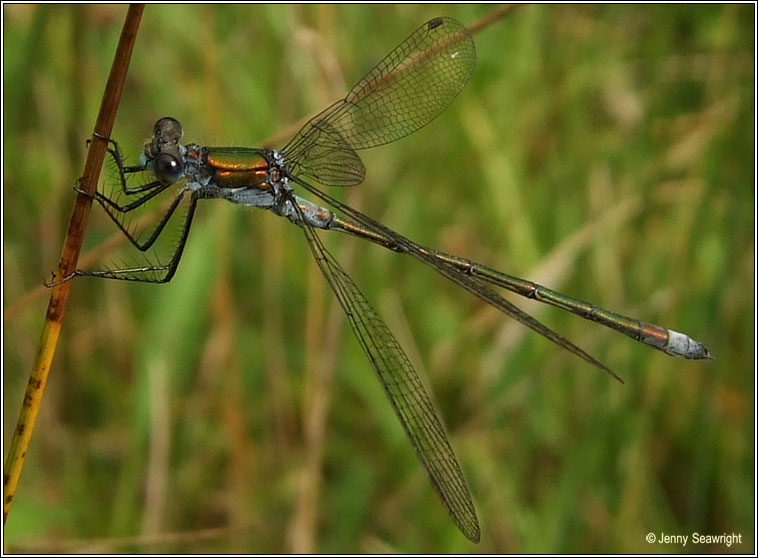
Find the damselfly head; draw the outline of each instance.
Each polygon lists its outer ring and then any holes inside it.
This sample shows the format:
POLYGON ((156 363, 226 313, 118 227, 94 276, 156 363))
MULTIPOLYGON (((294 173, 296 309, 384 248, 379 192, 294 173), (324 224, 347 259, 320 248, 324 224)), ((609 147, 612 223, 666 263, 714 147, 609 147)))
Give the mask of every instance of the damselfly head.
POLYGON ((144 151, 145 156, 148 161, 155 159, 161 153, 171 153, 179 157, 179 143, 183 135, 183 131, 181 123, 177 120, 171 117, 163 117, 155 123, 153 135, 151 139, 146 143, 144 151))
POLYGON ((165 185, 172 184, 182 177, 184 169, 181 147, 179 143, 183 135, 182 124, 172 117, 165 117, 158 120, 154 126, 153 136, 146 142, 143 153, 140 157, 140 163, 144 166, 152 169, 158 182, 165 185))

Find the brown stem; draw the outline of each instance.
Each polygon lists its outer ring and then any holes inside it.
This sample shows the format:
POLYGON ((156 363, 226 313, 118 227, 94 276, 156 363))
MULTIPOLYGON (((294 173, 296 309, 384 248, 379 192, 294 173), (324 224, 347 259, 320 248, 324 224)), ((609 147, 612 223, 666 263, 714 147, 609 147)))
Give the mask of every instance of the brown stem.
MULTIPOLYGON (((4 467, 4 509, 3 522, 6 522, 23 466, 25 456, 35 423, 60 332, 70 290, 71 282, 66 281, 55 286, 52 290, 37 354, 4 467)), ((104 94, 86 159, 80 186, 83 190, 94 194, 107 149, 107 139, 112 131, 139 25, 144 5, 131 5, 128 11, 104 94)), ((82 244, 88 216, 93 197, 80 193, 76 199, 62 251, 57 278, 67 277, 74 272, 82 244)))

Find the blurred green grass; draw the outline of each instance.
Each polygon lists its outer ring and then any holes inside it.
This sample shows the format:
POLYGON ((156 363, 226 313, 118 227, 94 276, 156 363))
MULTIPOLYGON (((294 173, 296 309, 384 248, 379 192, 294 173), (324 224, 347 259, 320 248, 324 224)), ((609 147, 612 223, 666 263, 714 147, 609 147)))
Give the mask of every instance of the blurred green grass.
MULTIPOLYGON (((578 359, 506 319, 408 259, 349 239, 328 239, 432 388, 471 486, 484 535, 476 547, 456 531, 425 477, 370 368, 309 258, 301 232, 270 215, 217 203, 202 205, 182 265, 171 285, 157 286, 77 279, 43 406, 6 529, 4 550, 35 552, 460 552, 745 553, 754 548, 754 265, 754 6, 525 6, 475 36, 479 60, 472 81, 448 110, 429 127, 398 143, 363 153, 368 181, 344 194, 351 204, 423 244, 460 254, 621 312, 689 333, 708 345, 716 359, 707 363, 673 359, 581 319, 526 301, 515 302, 616 370, 627 382, 620 386, 578 359), (742 545, 648 545, 648 532, 676 535, 739 533, 742 545)), ((183 122, 187 140, 210 145, 261 145, 333 101, 418 25, 434 15, 450 15, 469 25, 492 6, 149 6, 145 12, 114 134, 126 152, 136 155, 158 116, 172 115, 183 122)), ((85 151, 126 9, 122 6, 4 6, 3 335, 3 428, 5 456, 38 340, 47 296, 33 293, 55 267, 85 151)), ((98 248, 115 231, 93 210, 88 246, 98 248)))

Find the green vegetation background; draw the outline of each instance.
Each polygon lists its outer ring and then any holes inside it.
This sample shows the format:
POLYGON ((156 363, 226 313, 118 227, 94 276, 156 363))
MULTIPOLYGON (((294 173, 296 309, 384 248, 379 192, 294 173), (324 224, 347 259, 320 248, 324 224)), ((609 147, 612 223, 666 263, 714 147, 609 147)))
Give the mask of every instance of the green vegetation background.
MULTIPOLYGON (((219 203, 202 204, 177 278, 165 287, 77 278, 40 417, 4 536, 6 551, 87 552, 750 552, 754 549, 755 257, 754 5, 574 6, 524 6, 476 34, 478 66, 467 88, 437 121, 401 142, 363 153, 369 176, 364 184, 340 195, 367 213, 419 242, 463 255, 615 310, 692 334, 710 348, 716 360, 701 363, 675 359, 587 321, 529 301, 515 302, 596 356, 624 378, 622 385, 486 306, 413 261, 352 239, 325 237, 390 326, 433 391, 474 494, 483 533, 480 545, 470 544, 455 528, 436 496, 296 228, 269 214, 219 203), (741 534, 742 545, 647 544, 647 535, 741 534)), ((450 15, 470 25, 494 6, 250 6, 147 6, 113 135, 136 157, 156 118, 170 114, 183 122, 187 140, 212 145, 261 145, 327 105, 421 23, 436 15, 450 15)), ((55 268, 81 169, 126 6, 4 6, 3 253, 3 448, 6 452, 37 345, 48 294, 39 284, 55 268)), ((107 261, 133 256, 107 247, 116 230, 93 208, 87 244, 107 261)))

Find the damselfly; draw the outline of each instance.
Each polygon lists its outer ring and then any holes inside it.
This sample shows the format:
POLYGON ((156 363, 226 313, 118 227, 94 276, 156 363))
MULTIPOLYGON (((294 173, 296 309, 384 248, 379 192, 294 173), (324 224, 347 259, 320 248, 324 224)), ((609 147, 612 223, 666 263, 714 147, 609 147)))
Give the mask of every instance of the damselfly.
POLYGON ((359 342, 374 369, 433 486, 460 530, 472 541, 479 541, 480 529, 470 492, 436 409, 403 349, 349 276, 323 244, 316 229, 331 230, 351 234, 419 260, 489 304, 600 369, 618 378, 609 368, 502 297, 492 286, 502 287, 523 296, 556 306, 611 328, 670 355, 694 359, 711 358, 707 349, 693 338, 670 329, 629 318, 463 258, 420 245, 318 189, 306 177, 325 186, 349 186, 362 183, 366 170, 356 151, 392 142, 421 128, 439 115, 464 87, 475 65, 475 44, 465 27, 450 18, 434 18, 420 27, 390 53, 341 99, 307 122, 282 150, 235 147, 208 147, 180 143, 183 133, 181 123, 169 117, 158 120, 137 166, 126 166, 117 142, 109 139, 108 151, 117 171, 118 187, 129 202, 123 203, 108 194, 97 192, 95 198, 135 247, 145 251, 152 247, 182 203, 188 205, 170 260, 153 265, 92 271, 78 270, 53 285, 77 275, 157 283, 169 282, 177 270, 199 199, 217 198, 243 205, 266 209, 291 221, 303 230, 312 255, 338 299, 359 342), (147 234, 137 235, 126 223, 126 215, 166 191, 175 193, 166 210, 147 234), (297 186, 320 201, 312 202, 294 193, 297 186))

